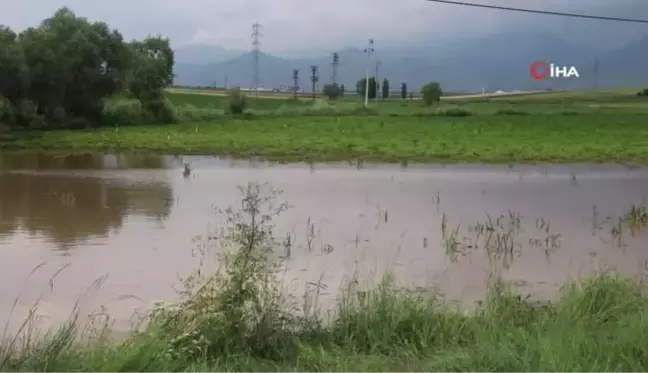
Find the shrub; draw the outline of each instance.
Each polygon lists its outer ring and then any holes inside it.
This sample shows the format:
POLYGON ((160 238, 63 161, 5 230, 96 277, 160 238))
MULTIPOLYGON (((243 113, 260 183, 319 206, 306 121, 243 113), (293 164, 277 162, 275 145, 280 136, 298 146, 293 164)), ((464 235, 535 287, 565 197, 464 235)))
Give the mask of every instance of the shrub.
POLYGON ((142 104, 139 100, 131 99, 120 99, 118 100, 111 100, 105 103, 103 110, 103 123, 109 125, 136 125, 146 121, 148 116, 144 111, 142 104))
POLYGON ((323 88, 322 93, 330 100, 334 100, 339 97, 342 96, 343 93, 340 87, 335 83, 331 83, 333 84, 326 84, 323 88))
POLYGON ((423 100, 426 105, 431 105, 434 103, 439 102, 442 95, 442 91, 439 82, 432 82, 425 85, 421 88, 421 93, 423 97, 423 100))
POLYGON ((14 108, 10 101, 2 96, 0 96, 0 123, 9 125, 13 124, 14 118, 14 108))
POLYGON ((228 94, 229 99, 228 104, 228 108, 230 113, 235 114, 243 114, 247 106, 247 97, 241 92, 239 88, 236 88, 229 91, 228 94))
POLYGON ((147 113, 152 117, 155 122, 165 124, 169 124, 178 122, 178 117, 176 109, 172 102, 166 97, 162 97, 160 98, 153 99, 142 102, 143 109, 147 113))
POLYGON ((13 124, 26 129, 43 130, 47 128, 44 115, 38 113, 37 106, 32 100, 20 100, 17 104, 14 110, 13 124))

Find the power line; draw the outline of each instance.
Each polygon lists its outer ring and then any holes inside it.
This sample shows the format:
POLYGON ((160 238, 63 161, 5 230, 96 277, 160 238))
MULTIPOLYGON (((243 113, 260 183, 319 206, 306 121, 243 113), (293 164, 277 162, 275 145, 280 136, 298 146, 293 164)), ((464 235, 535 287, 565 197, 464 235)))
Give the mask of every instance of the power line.
POLYGON ((547 11, 528 9, 507 7, 491 5, 470 3, 448 0, 425 0, 431 2, 441 3, 473 7, 520 12, 568 17, 590 19, 623 22, 648 24, 648 20, 611 17, 589 15, 569 13, 547 11))

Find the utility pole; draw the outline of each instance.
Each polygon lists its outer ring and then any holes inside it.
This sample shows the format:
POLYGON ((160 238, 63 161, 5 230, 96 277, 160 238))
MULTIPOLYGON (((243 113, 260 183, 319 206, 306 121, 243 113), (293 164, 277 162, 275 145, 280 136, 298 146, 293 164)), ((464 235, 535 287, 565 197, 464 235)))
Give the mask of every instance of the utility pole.
POLYGON ((293 89, 294 93, 294 97, 296 100, 298 96, 299 84, 299 69, 293 69, 293 83, 294 81, 293 89))
POLYGON ((253 42, 252 40, 253 64, 254 62, 253 70, 254 68, 253 77, 253 86, 255 91, 255 95, 258 95, 259 81, 259 67, 260 45, 260 38, 262 35, 260 32, 261 25, 257 22, 252 25, 253 31, 252 36, 253 42))
POLYGON ((367 53, 366 77, 365 92, 365 107, 368 107, 369 87, 369 72, 371 60, 371 54, 374 50, 374 39, 372 38, 373 39, 369 39, 367 48, 365 48, 364 52, 367 53))
POLYGON ((378 103, 379 89, 379 71, 381 64, 381 62, 380 61, 376 61, 375 83, 376 91, 375 98, 375 102, 378 103))
POLYGON ((333 53, 332 68, 332 83, 335 84, 336 84, 337 73, 337 69, 339 65, 339 59, 340 61, 339 54, 340 53, 335 52, 333 53))
POLYGON ((316 98, 316 85, 319 80, 319 78, 317 75, 318 70, 318 66, 312 64, 311 68, 311 72, 312 92, 312 96, 314 101, 316 98))

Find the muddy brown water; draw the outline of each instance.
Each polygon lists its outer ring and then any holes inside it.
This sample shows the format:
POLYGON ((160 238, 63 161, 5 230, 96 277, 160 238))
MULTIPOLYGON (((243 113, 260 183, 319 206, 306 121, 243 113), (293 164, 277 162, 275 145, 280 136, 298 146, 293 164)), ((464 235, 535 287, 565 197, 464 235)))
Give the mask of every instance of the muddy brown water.
POLYGON ((633 205, 643 205, 648 193, 648 169, 629 169, 621 166, 551 165, 540 166, 416 165, 404 166, 355 164, 308 165, 302 164, 277 165, 259 161, 234 161, 215 157, 95 154, 56 156, 34 153, 2 153, 0 163, 0 324, 11 318, 14 328, 38 299, 41 322, 53 327, 66 319, 77 302, 83 313, 106 312, 117 320, 114 328, 128 329, 131 316, 159 300, 174 301, 180 277, 189 274, 197 264, 195 236, 205 233, 218 219, 214 208, 237 207, 240 194, 237 187, 253 181, 266 182, 277 188, 292 207, 277 219, 275 234, 281 242, 290 233, 292 244, 284 275, 287 288, 299 298, 314 282, 325 285, 320 305, 332 305, 340 285, 351 276, 370 282, 389 268, 404 286, 435 287, 452 299, 469 303, 483 296, 493 266, 506 260, 484 254, 487 250, 513 246, 517 255, 503 275, 535 298, 554 298, 560 283, 607 267, 632 276, 643 276, 648 259, 647 236, 623 226, 619 235, 617 220, 633 205), (453 261, 447 254, 450 232, 458 227, 456 239, 466 254, 453 261), (184 164, 191 164, 191 175, 184 174, 184 164), (484 234, 495 233, 487 244, 484 234), (445 240, 441 227, 444 221, 446 228, 445 240))

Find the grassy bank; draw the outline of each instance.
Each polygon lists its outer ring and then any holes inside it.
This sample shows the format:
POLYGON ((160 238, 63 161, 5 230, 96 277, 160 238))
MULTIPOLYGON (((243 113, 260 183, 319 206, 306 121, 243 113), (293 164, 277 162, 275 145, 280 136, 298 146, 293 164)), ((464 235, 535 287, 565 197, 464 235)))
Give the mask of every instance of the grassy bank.
POLYGON ((161 307, 152 313, 147 327, 131 337, 119 342, 108 342, 105 332, 97 334, 82 343, 75 340, 75 321, 43 341, 11 339, 0 345, 0 370, 8 371, 645 371, 648 367, 648 296, 639 283, 604 273, 588 281, 569 283, 556 303, 542 305, 532 304, 511 291, 500 281, 494 281, 484 302, 468 313, 459 311, 433 292, 415 292, 400 288, 393 279, 386 277, 379 286, 369 290, 361 288, 353 281, 344 289, 334 313, 326 320, 315 312, 316 286, 301 299, 291 301, 281 296, 273 276, 281 267, 269 253, 284 249, 272 239, 269 217, 284 211, 282 205, 273 206, 259 185, 251 184, 243 192, 239 210, 228 213, 229 229, 209 244, 226 241, 228 250, 221 259, 225 270, 214 274, 201 270, 185 281, 187 291, 175 307, 161 307))
POLYGON ((345 160, 359 158, 366 160, 399 161, 546 162, 574 162, 578 161, 648 163, 648 129, 645 125, 645 116, 638 114, 603 115, 599 114, 581 114, 577 115, 502 115, 459 117, 427 116, 415 117, 386 117, 348 116, 269 118, 255 120, 243 119, 226 119, 213 123, 194 123, 177 125, 110 128, 82 131, 59 131, 28 135, 6 135, 0 144, 6 149, 35 149, 68 151, 117 150, 214 154, 227 154, 235 156, 263 156, 273 159, 303 161, 345 160))
POLYGON ((225 316, 226 310, 216 304, 211 318, 187 321, 161 321, 138 335, 119 343, 110 343, 97 339, 80 345, 73 341, 73 326, 62 330, 48 341, 34 344, 21 352, 10 354, 0 350, 0 371, 329 371, 647 371, 648 365, 648 299, 633 281, 602 275, 587 282, 568 286, 562 298, 554 304, 540 308, 529 305, 514 296, 494 291, 482 307, 468 315, 450 309, 434 299, 414 296, 385 285, 370 293, 350 293, 338 310, 338 316, 326 327, 314 321, 282 320, 279 314, 264 314, 264 321, 245 328, 225 316))
POLYGON ((635 90, 621 91, 563 92, 493 98, 449 99, 428 108, 417 100, 385 100, 366 108, 359 102, 340 101, 249 98, 249 105, 244 115, 234 116, 227 113, 228 97, 224 96, 173 90, 166 93, 175 125, 146 125, 148 118, 139 102, 117 98, 107 103, 105 128, 82 131, 62 131, 35 133, 0 133, 0 148, 15 149, 74 151, 112 150, 214 154, 242 157, 260 156, 275 160, 294 161, 323 161, 359 159, 371 161, 545 162, 599 162, 648 163, 648 128, 644 125, 648 109, 648 99, 637 96, 635 90))

